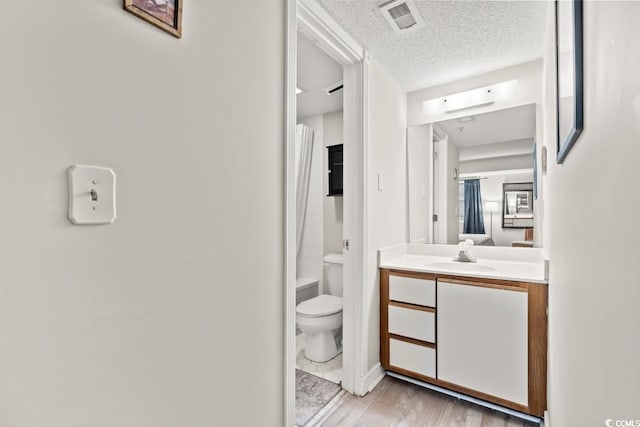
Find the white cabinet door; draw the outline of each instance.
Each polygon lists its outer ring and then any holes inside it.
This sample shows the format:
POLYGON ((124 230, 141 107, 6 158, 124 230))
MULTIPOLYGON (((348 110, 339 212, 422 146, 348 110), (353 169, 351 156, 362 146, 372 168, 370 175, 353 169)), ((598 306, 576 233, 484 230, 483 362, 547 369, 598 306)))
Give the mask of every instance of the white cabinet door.
POLYGON ((438 281, 437 286, 438 307, 437 312, 437 357, 438 361, 437 374, 438 379, 469 388, 527 406, 528 404, 528 313, 527 291, 520 291, 450 283, 438 281))

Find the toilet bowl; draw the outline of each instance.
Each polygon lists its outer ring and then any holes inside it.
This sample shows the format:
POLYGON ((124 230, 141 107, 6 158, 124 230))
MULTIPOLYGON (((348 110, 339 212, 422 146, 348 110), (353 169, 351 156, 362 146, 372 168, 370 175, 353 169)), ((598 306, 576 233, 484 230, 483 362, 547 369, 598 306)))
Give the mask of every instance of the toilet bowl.
POLYGON ((341 342, 342 330, 342 292, 343 288, 342 273, 342 254, 329 254, 324 257, 329 294, 317 296, 302 302, 296 306, 296 323, 298 327, 306 336, 305 357, 310 360, 317 362, 325 362, 337 356, 342 350, 341 342))
POLYGON ((299 304, 296 308, 296 321, 297 325, 306 336, 305 350, 304 354, 306 358, 315 362, 325 362, 337 356, 342 350, 336 341, 336 335, 334 332, 342 326, 342 298, 337 296, 327 295, 320 295, 299 304))

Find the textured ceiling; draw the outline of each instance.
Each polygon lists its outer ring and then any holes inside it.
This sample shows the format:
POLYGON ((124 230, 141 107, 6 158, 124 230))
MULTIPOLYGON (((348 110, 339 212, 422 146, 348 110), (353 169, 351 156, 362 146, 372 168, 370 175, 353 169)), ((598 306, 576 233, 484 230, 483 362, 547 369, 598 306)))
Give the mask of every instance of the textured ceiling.
POLYGON ((416 90, 522 63, 542 57, 544 32, 550 2, 544 1, 414 1, 425 22, 424 28, 402 35, 396 35, 377 8, 386 1, 358 0, 317 0, 319 4, 391 74, 407 92, 416 90))
POLYGON ((318 47, 298 32, 297 44, 298 42, 297 86, 305 91, 297 96, 297 119, 302 118, 342 110, 343 100, 343 91, 338 91, 328 96, 324 89, 342 79, 343 72, 342 67, 318 47))

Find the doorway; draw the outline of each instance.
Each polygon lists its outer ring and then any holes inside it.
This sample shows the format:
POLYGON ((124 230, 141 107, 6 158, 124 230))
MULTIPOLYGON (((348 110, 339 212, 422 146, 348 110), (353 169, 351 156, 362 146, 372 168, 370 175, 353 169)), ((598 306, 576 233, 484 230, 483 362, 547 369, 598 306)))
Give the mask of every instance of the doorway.
POLYGON ((295 174, 295 145, 297 61, 297 36, 299 31, 342 66, 344 90, 343 123, 344 153, 344 181, 343 232, 344 236, 343 263, 343 358, 342 389, 355 394, 365 394, 362 383, 365 367, 365 352, 362 332, 364 320, 362 314, 363 271, 364 259, 363 255, 364 217, 363 174, 365 130, 365 107, 366 88, 365 79, 367 63, 364 50, 333 21, 315 2, 308 0, 287 0, 286 73, 286 133, 285 151, 286 155, 285 210, 286 214, 285 239, 285 359, 285 413, 286 425, 295 425, 296 297, 296 207, 295 174))

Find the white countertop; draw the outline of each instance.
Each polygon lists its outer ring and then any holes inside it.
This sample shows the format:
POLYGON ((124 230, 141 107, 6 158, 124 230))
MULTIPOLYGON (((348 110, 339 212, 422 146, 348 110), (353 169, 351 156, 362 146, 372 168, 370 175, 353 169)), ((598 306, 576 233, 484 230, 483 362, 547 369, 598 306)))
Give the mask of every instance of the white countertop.
POLYGON ((378 250, 378 266, 383 268, 471 277, 539 283, 548 284, 548 264, 538 248, 499 247, 475 246, 470 248, 469 254, 477 259, 477 263, 461 263, 452 261, 458 252, 458 245, 437 245, 408 243, 378 250))

